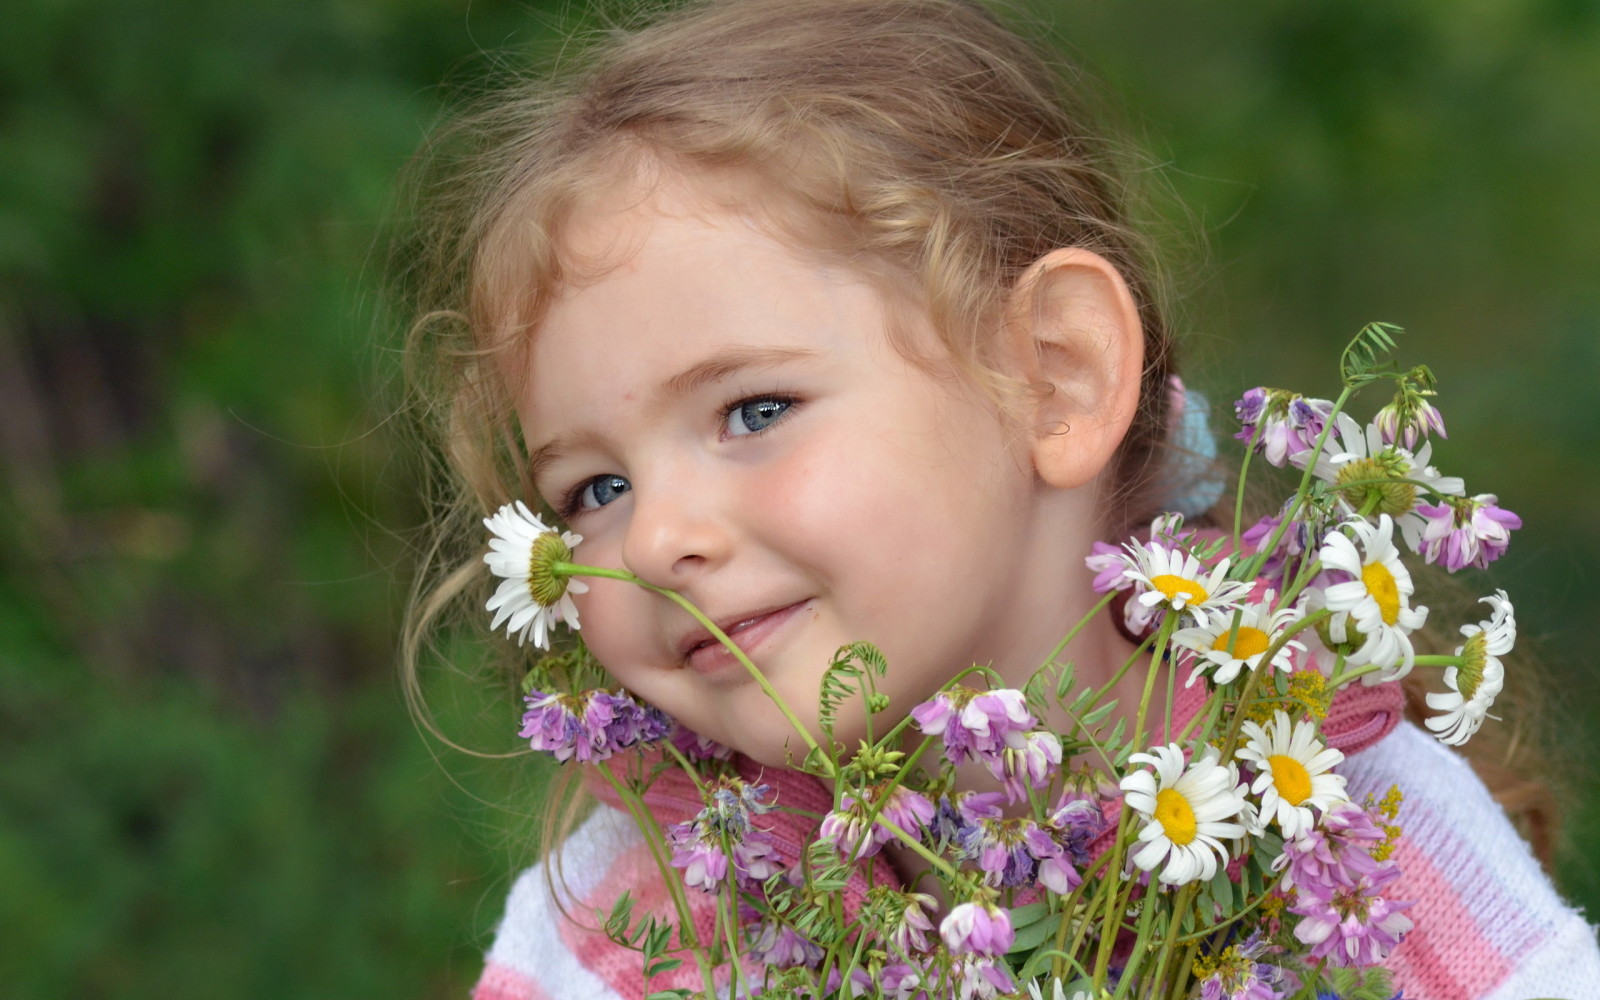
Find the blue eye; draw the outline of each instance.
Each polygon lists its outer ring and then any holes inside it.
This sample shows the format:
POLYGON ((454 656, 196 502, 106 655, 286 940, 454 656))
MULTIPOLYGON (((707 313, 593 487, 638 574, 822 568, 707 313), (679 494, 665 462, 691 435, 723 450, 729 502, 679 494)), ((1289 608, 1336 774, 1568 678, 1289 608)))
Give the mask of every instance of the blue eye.
POLYGON ((631 485, 625 478, 615 475, 603 475, 590 480, 582 486, 574 499, 572 506, 578 510, 592 510, 606 505, 631 489, 631 485))
POLYGON ((782 418, 794 403, 793 399, 780 396, 764 396, 739 401, 726 408, 726 427, 730 436, 744 436, 764 431, 782 418))

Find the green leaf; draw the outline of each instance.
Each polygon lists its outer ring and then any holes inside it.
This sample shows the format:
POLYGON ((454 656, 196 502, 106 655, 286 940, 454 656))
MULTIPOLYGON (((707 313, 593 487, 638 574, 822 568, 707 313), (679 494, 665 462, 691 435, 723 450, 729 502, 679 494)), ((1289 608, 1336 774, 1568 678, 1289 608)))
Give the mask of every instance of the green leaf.
POLYGON ((1221 906, 1224 913, 1229 913, 1233 911, 1233 896, 1234 886, 1228 875, 1225 867, 1220 867, 1208 885, 1208 890, 1212 900, 1221 906))
POLYGON ((1050 914, 1045 903, 1034 903, 1010 911, 1015 939, 1007 954, 1020 954, 1036 948, 1052 936, 1065 914, 1050 914))
POLYGON ((664 958, 656 961, 647 966, 644 971, 644 975, 647 980, 661 974, 672 971, 684 964, 681 958, 664 958))
POLYGON ((1343 351, 1340 364, 1341 375, 1345 385, 1351 388, 1359 388, 1379 378, 1399 374, 1397 366, 1385 357, 1397 347, 1396 336, 1404 332, 1398 325, 1381 322, 1374 322, 1366 325, 1343 351))
POLYGON ((1075 662, 1069 661, 1061 670, 1057 678, 1056 689, 1057 700, 1064 699, 1074 683, 1075 677, 1075 662))
POLYGON ((845 700, 857 694, 861 689, 860 684, 864 671, 882 677, 887 671, 887 660, 876 646, 866 642, 853 642, 840 647, 835 653, 832 661, 823 674, 819 699, 819 727, 831 737, 838 710, 845 700))
POLYGON ((1095 726, 1105 719, 1116 706, 1118 702, 1114 700, 1098 707, 1088 714, 1082 717, 1082 724, 1086 727, 1095 726))

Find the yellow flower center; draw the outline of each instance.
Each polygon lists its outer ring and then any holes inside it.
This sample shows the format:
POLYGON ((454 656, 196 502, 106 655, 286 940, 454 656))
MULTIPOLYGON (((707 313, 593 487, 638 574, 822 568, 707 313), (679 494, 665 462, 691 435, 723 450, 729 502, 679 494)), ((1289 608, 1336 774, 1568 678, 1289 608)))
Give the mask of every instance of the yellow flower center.
POLYGON ((1400 597, 1397 583, 1392 573, 1382 563, 1372 563, 1364 566, 1362 570, 1362 581, 1367 591, 1377 603, 1384 623, 1391 626, 1397 624, 1400 607, 1400 597))
POLYGON ((1192 604, 1207 601, 1209 594, 1201 585, 1189 579, 1169 574, 1161 574, 1151 578, 1152 585, 1170 601, 1176 603, 1181 598, 1192 604))
POLYGON ((1312 787, 1311 777, 1304 765, 1294 758, 1284 755, 1272 755, 1266 758, 1272 772, 1274 785, 1280 797, 1293 806, 1298 806, 1311 795, 1312 787))
POLYGON ((1187 799, 1176 790, 1169 788, 1158 791, 1155 818, 1160 822, 1167 837, 1175 844, 1180 846, 1187 845, 1195 839, 1197 832, 1197 825, 1194 813, 1187 799))
MULTIPOLYGON (((1265 652, 1269 645, 1269 636, 1263 631, 1254 627, 1241 625, 1238 629, 1233 642, 1232 653, 1236 658, 1244 659, 1265 652)), ((1216 640, 1213 646, 1213 650, 1228 651, 1228 632, 1223 632, 1216 640)))

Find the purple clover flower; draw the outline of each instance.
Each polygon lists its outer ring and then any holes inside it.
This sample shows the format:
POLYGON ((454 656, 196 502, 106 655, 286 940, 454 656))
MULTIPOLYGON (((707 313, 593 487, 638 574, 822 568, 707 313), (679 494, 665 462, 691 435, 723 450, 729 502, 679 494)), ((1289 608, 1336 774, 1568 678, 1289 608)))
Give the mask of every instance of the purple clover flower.
POLYGON ((1095 574, 1092 585, 1094 591, 1102 594, 1131 588, 1134 583, 1123 574, 1126 564, 1121 547, 1107 542, 1096 541, 1091 544, 1091 554, 1085 558, 1086 566, 1095 574))
POLYGON ((1295 936, 1310 948, 1309 957, 1328 960, 1333 966, 1368 967, 1381 963, 1414 925, 1403 911, 1415 904, 1411 901, 1393 902, 1380 894, 1399 874, 1398 867, 1387 861, 1374 873, 1361 876, 1352 886, 1338 888, 1327 894, 1301 886, 1297 901, 1288 909, 1302 918, 1295 927, 1295 936))
POLYGON ((1008 802, 1014 803, 1027 800, 1027 787, 1038 789, 1046 788, 1061 763, 1062 751, 1059 736, 1046 730, 1035 730, 1016 738, 1014 733, 1008 740, 1008 746, 1001 752, 998 769, 991 762, 990 771, 1004 781, 1004 789, 1008 802), (1010 745, 1012 738, 1021 745, 1010 745))
POLYGON ((1037 721, 1025 704, 1023 693, 1015 689, 997 689, 981 693, 969 688, 957 687, 940 693, 932 699, 912 709, 910 713, 915 724, 926 735, 943 737, 946 758, 958 766, 975 757, 983 761, 997 777, 1002 776, 1001 754, 1008 747, 1021 748, 1021 735, 1037 726, 1037 721))
POLYGON ((716 892, 727 875, 730 849, 737 884, 744 888, 752 888, 783 869, 784 864, 770 832, 753 827, 751 817, 771 811, 775 803, 768 801, 769 786, 748 784, 735 777, 715 783, 708 795, 709 802, 694 819, 670 826, 665 832, 674 851, 670 864, 683 870, 686 883, 707 892, 716 892))
POLYGON ((937 901, 930 895, 923 893, 902 893, 903 906, 885 937, 900 955, 926 952, 929 948, 928 934, 934 931, 934 927, 927 914, 937 908, 937 901))
POLYGON ((686 884, 708 893, 717 892, 727 875, 730 859, 724 848, 724 835, 731 848, 735 881, 743 889, 753 889, 785 867, 770 832, 752 829, 741 839, 717 833, 699 819, 671 825, 666 831, 669 845, 673 848, 671 866, 683 869, 686 884))
POLYGON ((971 954, 990 957, 1002 957, 1014 944, 1015 934, 1007 912, 989 903, 971 901, 955 906, 940 924, 940 934, 947 948, 954 954, 971 954))
POLYGON ((982 819, 998 819, 1001 815, 1002 794, 997 792, 959 791, 940 797, 931 829, 934 834, 946 843, 956 844, 960 843, 967 829, 982 819))
POLYGON ((1283 853, 1271 863, 1274 871, 1286 869, 1282 882, 1282 889, 1294 888, 1324 894, 1355 885, 1361 878, 1375 875, 1381 865, 1371 857, 1371 850, 1387 837, 1365 808, 1353 802, 1343 802, 1327 810, 1318 826, 1284 843, 1283 853))
POLYGON ((1229 947, 1223 954, 1215 971, 1199 983, 1201 1000, 1280 1000, 1289 995, 1290 984, 1280 968, 1256 959, 1266 950, 1266 944, 1258 931, 1241 943, 1229 947))
POLYGON ((725 779, 712 787, 709 795, 710 803, 695 819, 713 833, 727 833, 736 838, 743 838, 751 830, 751 816, 764 814, 774 808, 775 801, 767 801, 771 786, 749 784, 738 779, 725 779))
POLYGON ((1385 405, 1376 415, 1373 422, 1384 444, 1392 445, 1402 439, 1405 449, 1414 450, 1418 439, 1433 434, 1448 439, 1442 415, 1434 406, 1421 396, 1413 396, 1405 413, 1393 403, 1385 405))
MULTIPOLYGON (((848 990, 840 990, 843 978, 839 966, 835 966, 830 970, 826 983, 826 989, 822 995, 829 997, 845 997, 856 998, 870 995, 876 989, 871 975, 866 968, 858 966, 851 972, 848 990)), ((803 993, 799 996, 813 996, 808 993, 803 993)), ((768 994, 757 994, 764 997, 768 994)))
POLYGON ((522 727, 518 735, 529 740, 533 749, 551 753, 560 762, 576 758, 581 764, 602 761, 623 749, 660 740, 667 735, 671 727, 670 719, 657 709, 640 704, 627 695, 598 689, 570 695, 531 691, 523 698, 528 707, 522 717, 522 727))
POLYGON ((840 809, 831 811, 825 816, 819 830, 819 836, 830 843, 845 857, 863 858, 875 855, 883 845, 895 841, 896 835, 881 821, 886 820, 913 837, 921 837, 934 817, 936 810, 932 803, 922 795, 904 787, 895 787, 889 793, 888 799, 869 829, 866 824, 874 803, 847 793, 843 793, 840 809))
POLYGON ((1519 515, 1499 507, 1495 494, 1482 494, 1471 498, 1446 497, 1439 505, 1419 504, 1414 510, 1425 522, 1416 548, 1428 563, 1438 563, 1452 573, 1469 566, 1484 568, 1504 554, 1509 544, 1509 532, 1523 527, 1519 515))
POLYGON ((1282 390, 1257 387, 1246 391, 1233 407, 1242 427, 1234 438, 1248 442, 1255 437, 1255 448, 1271 464, 1280 468, 1286 465, 1290 456, 1313 449, 1333 411, 1332 401, 1309 398, 1282 390))
POLYGON ((673 745, 691 762, 697 762, 714 759, 725 760, 732 758, 733 749, 697 733, 679 723, 675 723, 670 738, 673 745))
POLYGON ((777 920, 764 920, 749 932, 749 948, 745 954, 755 962, 775 968, 805 967, 809 968, 817 965, 825 954, 822 948, 787 924, 777 920))
POLYGON ((1092 841, 1104 831, 1107 825, 1103 810, 1097 800, 1083 793, 1070 789, 1064 791, 1055 808, 1046 819, 1046 826, 1063 845, 1073 864, 1082 866, 1090 860, 1089 848, 1092 841))
POLYGON ((1006 970, 992 958, 978 955, 959 955, 952 964, 950 972, 952 982, 956 989, 955 996, 962 1000, 992 1000, 996 997, 1013 993, 1017 987, 1006 970))
POLYGON ((890 1000, 927 1000, 926 988, 935 982, 937 978, 931 979, 925 970, 907 962, 897 961, 885 965, 879 974, 878 984, 882 989, 884 997, 890 1000))
POLYGON ((1040 861, 1062 857, 1063 849, 1047 831, 1030 819, 984 819, 968 828, 959 846, 962 857, 976 860, 979 868, 985 872, 984 880, 987 885, 998 888, 1012 888, 1034 884, 1040 861))

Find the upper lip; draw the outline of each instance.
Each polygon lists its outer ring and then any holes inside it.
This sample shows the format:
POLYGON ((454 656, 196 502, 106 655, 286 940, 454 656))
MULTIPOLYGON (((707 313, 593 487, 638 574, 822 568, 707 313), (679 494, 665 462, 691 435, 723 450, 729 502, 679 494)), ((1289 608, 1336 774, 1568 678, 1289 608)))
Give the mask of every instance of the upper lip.
MULTIPOLYGON (((748 611, 712 620, 724 634, 731 635, 733 629, 740 625, 745 624, 801 603, 800 601, 790 601, 785 603, 769 606, 760 610, 748 611)), ((686 659, 697 646, 715 640, 710 631, 706 628, 698 626, 689 632, 678 642, 677 647, 680 657, 686 659)))

